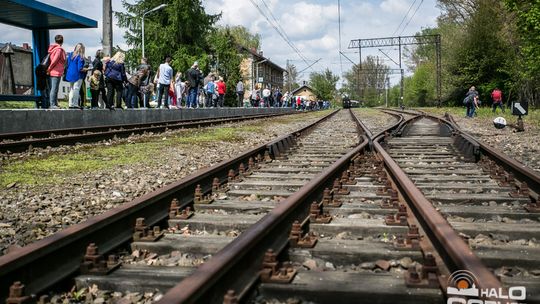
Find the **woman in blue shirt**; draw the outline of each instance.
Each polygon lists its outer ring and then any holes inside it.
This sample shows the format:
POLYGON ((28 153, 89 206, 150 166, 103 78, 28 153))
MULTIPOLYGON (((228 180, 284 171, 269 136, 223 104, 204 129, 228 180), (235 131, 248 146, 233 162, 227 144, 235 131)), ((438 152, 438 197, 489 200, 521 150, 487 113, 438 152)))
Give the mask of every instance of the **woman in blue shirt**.
POLYGON ((68 53, 67 58, 67 69, 65 77, 70 84, 69 101, 69 109, 80 109, 79 103, 80 91, 81 86, 86 76, 87 70, 84 66, 85 66, 85 48, 82 43, 78 43, 72 53, 68 53))

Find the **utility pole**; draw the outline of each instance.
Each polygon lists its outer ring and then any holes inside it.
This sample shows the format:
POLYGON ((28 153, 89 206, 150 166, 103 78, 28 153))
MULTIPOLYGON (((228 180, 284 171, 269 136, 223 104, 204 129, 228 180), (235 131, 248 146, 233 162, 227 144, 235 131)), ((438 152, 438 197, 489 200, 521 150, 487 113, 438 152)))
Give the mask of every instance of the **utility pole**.
POLYGON ((102 50, 105 56, 112 56, 113 41, 112 24, 112 0, 103 0, 103 25, 102 34, 103 38, 102 39, 102 50))

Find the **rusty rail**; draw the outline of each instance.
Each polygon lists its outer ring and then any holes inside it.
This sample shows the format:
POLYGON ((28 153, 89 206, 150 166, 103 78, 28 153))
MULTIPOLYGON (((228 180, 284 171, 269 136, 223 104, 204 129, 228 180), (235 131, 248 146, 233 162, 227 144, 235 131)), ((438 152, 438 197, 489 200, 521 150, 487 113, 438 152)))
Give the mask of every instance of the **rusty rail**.
POLYGON ((162 304, 183 303, 223 303, 223 297, 229 289, 235 290, 237 294, 244 295, 257 282, 260 269, 265 252, 269 249, 273 249, 276 253, 281 252, 288 242, 288 237, 292 224, 296 220, 302 220, 308 216, 310 203, 320 200, 324 187, 330 187, 335 178, 339 177, 341 172, 346 169, 353 158, 367 148, 368 141, 364 134, 362 143, 341 158, 294 194, 283 201, 269 213, 221 250, 208 261, 200 266, 193 274, 168 291, 158 303, 162 304))
MULTIPOLYGON (((388 173, 391 174, 394 181, 421 225, 432 243, 436 248, 440 256, 444 258, 445 263, 449 270, 454 271, 462 269, 471 271, 475 274, 479 282, 479 287, 488 288, 502 288, 501 284, 494 274, 490 271, 472 251, 466 243, 452 227, 448 221, 438 212, 432 204, 408 176, 384 149, 379 142, 383 139, 383 134, 379 134, 373 143, 374 151, 377 152, 382 159, 388 173)), ((403 121, 394 126, 393 130, 399 130, 405 127, 409 123, 425 115, 419 115, 403 121)), ((443 120, 436 119, 443 123, 443 120)))
POLYGON ((478 160, 481 154, 486 155, 506 170, 513 173, 518 180, 526 182, 529 188, 539 195, 540 195, 540 174, 520 163, 514 159, 509 157, 501 151, 488 145, 480 140, 475 138, 461 129, 450 114, 446 113, 444 119, 438 118, 444 121, 450 125, 471 145, 479 147, 478 160))
MULTIPOLYGON (((106 253, 131 239, 133 230, 125 227, 133 227, 137 218, 144 217, 146 222, 151 227, 167 218, 170 204, 173 199, 178 199, 180 207, 185 207, 193 202, 193 194, 197 185, 201 186, 203 193, 209 193, 212 188, 213 179, 218 178, 221 183, 227 180, 229 169, 237 170, 242 163, 248 169, 248 159, 268 151, 266 143, 250 150, 233 159, 225 160, 214 166, 200 170, 169 185, 102 214, 91 218, 84 222, 67 228, 56 233, 49 237, 31 244, 0 257, 0 289, 0 299, 6 299, 8 288, 14 281, 20 281, 25 284, 27 292, 36 294, 72 275, 78 270, 82 256, 89 243, 96 243, 99 247, 101 253, 106 253)), ((312 124, 298 130, 292 134, 302 134, 308 131, 312 127, 334 115, 338 111, 334 111, 316 121, 312 124)), ((273 142, 284 140, 285 136, 273 142)))

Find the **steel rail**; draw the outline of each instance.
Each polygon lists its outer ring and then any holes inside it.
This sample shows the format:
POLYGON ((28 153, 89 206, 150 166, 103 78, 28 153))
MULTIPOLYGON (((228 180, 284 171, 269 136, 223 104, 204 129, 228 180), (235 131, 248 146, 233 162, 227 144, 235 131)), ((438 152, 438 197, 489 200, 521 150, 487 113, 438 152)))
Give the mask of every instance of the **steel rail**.
POLYGON ((141 134, 147 132, 162 132, 168 129, 190 128, 210 125, 214 124, 231 122, 263 118, 269 118, 277 116, 293 114, 291 113, 278 113, 280 114, 237 116, 213 119, 205 119, 185 121, 169 122, 146 124, 107 126, 92 127, 90 128, 64 129, 40 131, 36 132, 12 133, 7 134, 3 139, 11 139, 19 137, 38 136, 42 136, 54 134, 81 133, 55 137, 41 138, 33 138, 14 141, 0 142, 0 152, 21 152, 26 150, 30 147, 36 147, 59 146, 63 144, 72 144, 80 142, 95 142, 101 140, 117 137, 126 137, 135 134, 141 134))
MULTIPOLYGON (((463 269, 468 270, 475 274, 481 288, 502 288, 501 284, 494 274, 490 272, 488 268, 484 266, 481 260, 476 256, 465 242, 442 215, 437 211, 433 205, 401 168, 385 150, 379 142, 384 138, 380 136, 374 140, 374 149, 379 154, 383 161, 387 170, 392 176, 398 188, 408 202, 411 209, 415 214, 417 219, 424 229, 431 242, 435 245, 440 256, 444 258, 447 267, 452 271, 463 269)), ((419 116, 407 119, 407 123, 423 116, 419 116)))
POLYGON ((193 194, 198 184, 204 193, 209 193, 212 188, 213 179, 218 178, 221 183, 227 180, 229 169, 237 170, 241 163, 249 169, 248 162, 249 158, 264 154, 273 144, 280 143, 281 148, 289 145, 295 134, 303 134, 321 122, 336 114, 337 110, 319 119, 315 122, 292 133, 252 149, 232 159, 225 160, 211 167, 202 169, 169 185, 138 198, 133 201, 60 231, 51 236, 9 253, 0 257, 0 292, 0 299, 7 299, 8 287, 15 281, 22 281, 28 293, 37 294, 72 275, 79 269, 81 259, 88 244, 95 243, 99 248, 102 254, 110 251, 131 239, 133 231, 125 227, 133 227, 137 218, 144 217, 148 226, 158 224, 167 218, 170 204, 175 197, 182 208, 193 203, 193 194))
MULTIPOLYGON (((445 119, 437 118, 444 121, 451 126, 458 132, 464 135, 465 140, 468 140, 471 144, 479 146, 480 150, 479 153, 484 154, 508 171, 512 172, 518 180, 526 182, 528 187, 538 195, 540 195, 540 174, 528 167, 503 153, 502 151, 492 147, 461 129, 450 114, 446 113, 445 115, 445 119)), ((536 198, 540 200, 540 197, 536 198)))
POLYGON ((287 245, 289 232, 293 223, 296 219, 301 221, 308 216, 310 203, 320 200, 324 187, 330 187, 335 178, 339 177, 341 172, 347 169, 350 162, 354 157, 366 149, 368 145, 367 137, 362 135, 363 141, 299 190, 276 206, 273 210, 235 239, 201 266, 191 275, 167 292, 157 303, 161 304, 184 303, 222 303, 224 294, 231 289, 240 294, 245 294, 257 280, 264 255, 269 248, 278 253, 287 245))

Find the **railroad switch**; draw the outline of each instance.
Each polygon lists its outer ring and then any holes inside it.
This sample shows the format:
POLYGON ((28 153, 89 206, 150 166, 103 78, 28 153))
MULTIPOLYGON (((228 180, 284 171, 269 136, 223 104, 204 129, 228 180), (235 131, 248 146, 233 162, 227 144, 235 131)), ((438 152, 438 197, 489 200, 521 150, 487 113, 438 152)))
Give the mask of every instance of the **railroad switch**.
POLYGON ((297 272, 293 267, 290 262, 284 262, 280 264, 278 263, 276 254, 274 253, 272 249, 268 249, 264 256, 262 268, 260 272, 260 278, 263 283, 283 283, 287 284, 292 282, 297 272))
POLYGON ((231 290, 228 290, 224 297, 223 302, 223 304, 238 304, 239 302, 238 298, 234 290, 230 289, 231 290))
POLYGON ((342 202, 337 199, 335 199, 333 193, 329 188, 325 188, 323 192, 322 205, 324 206, 337 207, 341 207, 342 203, 342 202))
POLYGON ((151 230, 145 223, 145 219, 141 217, 136 219, 135 230, 133 237, 134 241, 145 242, 154 242, 161 238, 165 234, 161 230, 159 226, 155 226, 151 230))
POLYGON ((510 194, 511 197, 529 197, 530 191, 529 193, 529 188, 526 182, 521 182, 519 189, 514 189, 510 194))
POLYGON ((24 303, 28 302, 31 298, 30 296, 26 296, 24 295, 24 291, 25 285, 20 282, 21 281, 15 281, 9 288, 9 295, 7 299, 6 300, 6 304, 17 304, 24 303))
POLYGON ((313 248, 317 242, 317 236, 313 233, 306 233, 303 237, 302 235, 303 233, 302 228, 300 223, 296 220, 292 225, 291 232, 289 236, 289 243, 291 247, 308 248, 313 248))
POLYGON ((99 250, 95 243, 90 243, 86 249, 83 261, 80 266, 80 273, 84 274, 105 275, 120 267, 121 263, 118 261, 118 257, 114 255, 109 255, 106 262, 103 255, 99 254, 99 250))
POLYGON ((537 199, 531 198, 531 202, 526 206, 525 207, 526 210, 531 213, 540 213, 540 204, 537 199))
POLYGON ((407 226, 407 207, 404 205, 399 205, 397 213, 393 214, 388 214, 385 219, 385 224, 389 226, 407 226))
POLYGON ((327 213, 323 213, 322 209, 322 205, 316 202, 311 203, 310 212, 310 221, 314 222, 315 223, 328 223, 332 220, 332 216, 331 215, 327 213))
MULTIPOLYGON (((203 195, 202 189, 199 183, 196 187, 194 195, 194 203, 197 204, 208 204, 212 203, 214 199, 210 197, 212 196, 210 195, 203 195)), ((233 171, 235 170, 230 169, 233 171)))
POLYGON ((405 279, 407 287, 418 288, 439 288, 440 286, 438 278, 439 274, 439 271, 434 258, 432 254, 428 252, 424 258, 424 265, 420 265, 420 272, 418 272, 416 265, 408 268, 407 272, 405 274, 405 279))

